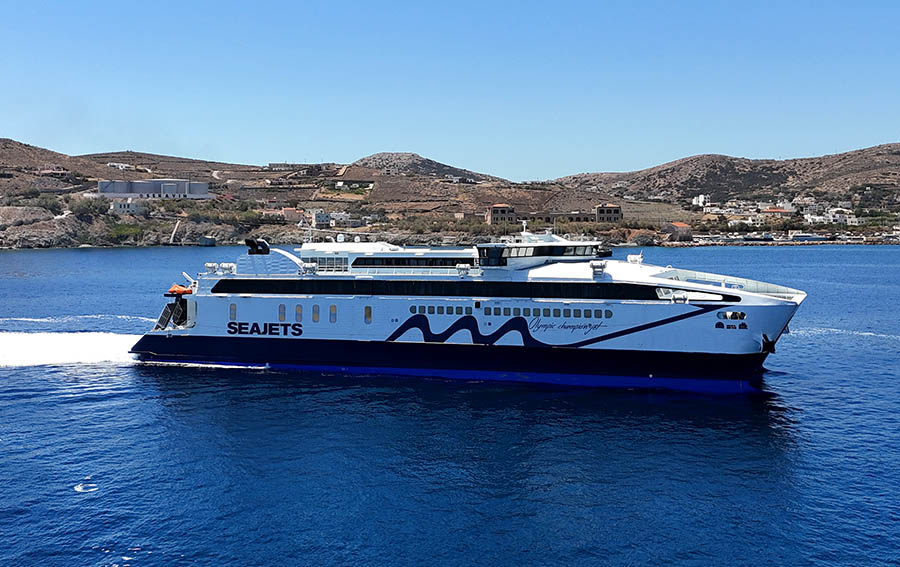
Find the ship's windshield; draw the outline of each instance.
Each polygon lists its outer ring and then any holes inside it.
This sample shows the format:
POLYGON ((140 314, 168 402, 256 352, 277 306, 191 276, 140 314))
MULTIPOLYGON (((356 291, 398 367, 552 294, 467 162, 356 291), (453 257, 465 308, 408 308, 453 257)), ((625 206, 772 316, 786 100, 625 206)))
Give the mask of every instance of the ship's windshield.
POLYGON ((499 266, 506 265, 505 258, 528 257, 596 257, 600 256, 601 248, 597 245, 586 244, 582 245, 561 246, 557 245, 525 246, 483 246, 478 248, 482 266, 499 266))

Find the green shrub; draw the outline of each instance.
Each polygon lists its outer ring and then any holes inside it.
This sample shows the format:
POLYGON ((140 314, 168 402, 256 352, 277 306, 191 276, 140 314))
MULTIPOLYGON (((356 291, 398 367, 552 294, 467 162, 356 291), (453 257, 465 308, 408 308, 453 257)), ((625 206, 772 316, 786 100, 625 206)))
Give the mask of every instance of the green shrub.
POLYGON ((82 198, 71 202, 70 209, 73 214, 81 216, 105 215, 109 210, 110 203, 108 199, 101 197, 96 198, 82 198))
POLYGON ((132 224, 115 224, 110 227, 108 234, 109 238, 115 242, 120 243, 131 238, 138 239, 143 235, 143 229, 141 226, 132 224))
POLYGON ((43 194, 36 199, 36 206, 44 208, 50 211, 55 215, 60 215, 63 211, 63 206, 57 198, 51 195, 43 194))

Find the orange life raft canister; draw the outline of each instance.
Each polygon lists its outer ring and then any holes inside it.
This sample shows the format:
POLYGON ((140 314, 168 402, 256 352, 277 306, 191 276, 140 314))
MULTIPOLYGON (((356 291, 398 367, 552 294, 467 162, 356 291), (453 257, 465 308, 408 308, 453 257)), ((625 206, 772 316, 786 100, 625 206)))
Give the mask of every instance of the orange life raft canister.
POLYGON ((187 287, 177 284, 173 284, 169 289, 167 293, 176 295, 180 295, 191 294, 193 290, 189 287, 187 287))

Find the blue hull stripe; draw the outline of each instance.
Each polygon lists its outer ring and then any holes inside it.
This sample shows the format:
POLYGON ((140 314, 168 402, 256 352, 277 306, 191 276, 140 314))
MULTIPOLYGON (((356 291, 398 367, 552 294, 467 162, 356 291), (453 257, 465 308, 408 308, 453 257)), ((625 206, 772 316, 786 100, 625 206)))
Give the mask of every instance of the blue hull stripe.
POLYGON ((427 317, 421 313, 410 317, 385 340, 391 343, 413 328, 421 330, 425 343, 442 343, 461 329, 469 330, 473 343, 485 345, 493 345, 510 331, 519 333, 524 346, 579 348, 691 318, 721 308, 716 305, 692 305, 696 310, 674 316, 569 344, 553 345, 535 339, 530 333, 528 321, 523 317, 514 317, 505 322, 500 328, 488 335, 481 334, 477 319, 471 315, 462 317, 453 322, 445 331, 438 333, 432 331, 427 317))
POLYGON ((131 349, 141 361, 232 365, 286 369, 300 369, 354 373, 441 377, 449 379, 507 381, 601 387, 672 389, 708 392, 751 392, 760 390, 763 353, 742 355, 533 347, 520 346, 325 340, 281 338, 179 336, 168 337, 163 334, 147 334, 131 349))

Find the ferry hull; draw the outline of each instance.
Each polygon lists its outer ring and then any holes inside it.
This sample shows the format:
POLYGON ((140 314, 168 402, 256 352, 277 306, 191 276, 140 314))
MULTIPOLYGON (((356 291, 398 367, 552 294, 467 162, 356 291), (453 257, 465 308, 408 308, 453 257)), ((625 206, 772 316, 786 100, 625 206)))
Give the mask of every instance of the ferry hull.
POLYGON ((142 362, 213 364, 370 374, 421 376, 451 379, 540 383, 594 387, 663 389, 715 393, 752 393, 760 391, 762 368, 767 353, 727 354, 573 348, 558 348, 488 345, 276 338, 226 337, 183 335, 147 334, 131 350, 142 362))

